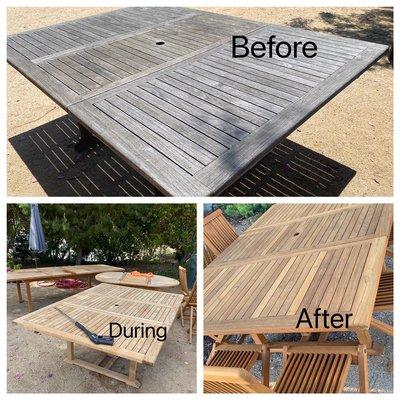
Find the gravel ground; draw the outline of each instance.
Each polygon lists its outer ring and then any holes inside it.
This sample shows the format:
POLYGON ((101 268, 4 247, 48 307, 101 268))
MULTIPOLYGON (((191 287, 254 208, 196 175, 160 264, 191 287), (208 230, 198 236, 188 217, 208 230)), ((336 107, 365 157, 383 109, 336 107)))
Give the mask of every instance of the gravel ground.
MULTIPOLYGON (((7 284, 7 380, 8 392, 17 393, 117 393, 196 393, 196 345, 188 343, 187 324, 185 328, 176 320, 169 332, 167 340, 164 345, 154 366, 146 365, 138 365, 137 379, 142 383, 141 389, 135 389, 123 383, 76 366, 67 364, 64 360, 66 353, 66 344, 60 340, 26 330, 12 323, 14 319, 27 313, 27 303, 18 303, 15 284, 7 284)), ((54 287, 32 287, 32 293, 35 310, 77 293, 73 290, 61 290, 54 287)), ((76 352, 78 356, 93 362, 104 356, 91 350, 78 347, 76 352)), ((127 363, 119 359, 112 368, 119 372, 127 373, 127 363)), ((179 292, 177 288, 171 291, 179 292)))
MULTIPOLYGON (((371 329, 371 334, 373 341, 384 346, 384 354, 380 356, 372 356, 368 358, 370 392, 379 393, 393 393, 393 338, 375 329, 371 329)), ((271 384, 274 384, 280 373, 282 364, 282 357, 281 353, 273 353, 271 356, 270 373, 271 384)), ((345 385, 345 392, 357 392, 359 387, 358 372, 357 366, 352 365, 350 372, 345 385)), ((258 218, 262 214, 238 221, 234 220, 229 221, 235 229, 239 235, 251 226, 258 218)), ((276 334, 267 336, 268 340, 273 341, 296 341, 300 339, 300 334, 276 334)), ((350 332, 343 333, 331 334, 328 341, 340 340, 345 341, 356 340, 356 335, 350 332)), ((393 312, 376 312, 374 317, 393 326, 393 312)), ((213 341, 208 337, 204 337, 204 346, 203 361, 206 361, 211 350, 213 341)), ((258 361, 251 371, 257 378, 261 379, 261 361, 258 361)), ((389 269, 393 269, 393 260, 390 258, 386 258, 386 264, 389 269)), ((252 343, 251 337, 246 337, 245 343, 252 343)), ((236 338, 232 338, 233 343, 236 338)))

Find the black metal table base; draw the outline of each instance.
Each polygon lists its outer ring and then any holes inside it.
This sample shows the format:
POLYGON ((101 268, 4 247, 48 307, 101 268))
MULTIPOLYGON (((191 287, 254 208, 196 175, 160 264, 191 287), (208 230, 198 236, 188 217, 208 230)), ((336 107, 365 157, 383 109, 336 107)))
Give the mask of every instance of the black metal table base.
POLYGON ((81 153, 89 150, 100 142, 91 132, 82 125, 78 124, 79 128, 81 137, 79 141, 76 143, 74 147, 77 152, 81 153))

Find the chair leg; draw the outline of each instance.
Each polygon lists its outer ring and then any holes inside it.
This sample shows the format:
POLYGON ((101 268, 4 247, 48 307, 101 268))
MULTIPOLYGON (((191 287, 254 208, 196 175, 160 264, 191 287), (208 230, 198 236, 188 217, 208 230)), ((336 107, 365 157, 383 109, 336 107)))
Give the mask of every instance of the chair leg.
POLYGON ((237 343, 239 344, 243 344, 245 339, 246 335, 239 335, 239 337, 237 343))
POLYGON ((193 313, 194 307, 190 306, 190 319, 189 336, 189 341, 190 345, 192 343, 193 327, 193 313))
POLYGON ((209 364, 214 356, 216 348, 216 342, 213 342, 212 348, 208 357, 205 365, 209 365, 209 364))
POLYGON ((365 345, 362 345, 358 346, 358 361, 359 375, 360 389, 360 393, 367 393, 369 392, 368 381, 368 367, 367 350, 365 345))

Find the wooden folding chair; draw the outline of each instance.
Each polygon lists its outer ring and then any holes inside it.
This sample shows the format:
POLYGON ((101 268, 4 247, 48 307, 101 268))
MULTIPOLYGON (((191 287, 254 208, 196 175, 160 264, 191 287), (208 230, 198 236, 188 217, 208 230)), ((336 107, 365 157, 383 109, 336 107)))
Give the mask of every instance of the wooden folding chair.
MULTIPOLYGON (((269 352, 266 345, 262 345, 263 373, 263 383, 259 382, 250 373, 251 366, 241 361, 246 357, 243 353, 247 345, 231 345, 214 349, 205 367, 204 384, 205 393, 266 393, 270 392, 281 393, 338 393, 342 392, 350 367, 351 363, 357 363, 359 368, 360 392, 368 392, 368 375, 367 352, 365 345, 353 346, 344 346, 317 345, 307 343, 284 347, 284 365, 273 391, 269 388, 269 352), (219 348, 224 352, 217 358, 219 348)), ((247 360, 254 361, 250 354, 254 348, 249 348, 247 354, 247 360)))
POLYGON ((187 281, 187 273, 184 267, 179 266, 179 279, 181 291, 183 293, 184 297, 180 307, 180 311, 181 323, 184 327, 184 314, 187 309, 189 309, 189 324, 190 322, 189 331, 189 343, 192 343, 192 337, 195 332, 194 328, 196 324, 197 302, 197 286, 196 282, 191 290, 188 288, 187 281))
MULTIPOLYGON (((382 272, 375 301, 374 311, 393 311, 393 271, 388 271, 386 272, 382 272)), ((389 335, 393 336, 393 326, 387 324, 380 321, 375 318, 371 318, 370 326, 383 332, 389 335)))
POLYGON ((218 209, 204 218, 204 244, 208 247, 209 251, 213 254, 214 258, 227 248, 238 236, 236 232, 226 219, 220 209, 218 209))
POLYGON ((209 246, 204 245, 203 249, 204 259, 204 268, 206 268, 216 257, 208 247, 209 246))
POLYGON ((344 345, 339 346, 323 345, 315 345, 311 343, 305 344, 297 344, 283 349, 284 363, 283 370, 278 379, 274 387, 274 392, 281 393, 341 393, 342 391, 352 363, 358 364, 360 392, 364 393, 368 393, 368 374, 367 351, 365 345, 354 346, 344 345))

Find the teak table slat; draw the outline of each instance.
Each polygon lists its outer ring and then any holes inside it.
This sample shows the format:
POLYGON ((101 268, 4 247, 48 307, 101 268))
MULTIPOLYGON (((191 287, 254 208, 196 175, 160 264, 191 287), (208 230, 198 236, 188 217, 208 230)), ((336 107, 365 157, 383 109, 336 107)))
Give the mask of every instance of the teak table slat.
POLYGON ((249 334, 261 342, 265 333, 295 333, 330 332, 340 330, 356 331, 359 341, 371 348, 372 344, 368 331, 393 219, 391 205, 383 204, 352 205, 344 204, 307 204, 303 205, 274 205, 205 269, 204 312, 204 334, 214 336, 236 334, 249 334), (318 327, 296 326, 303 307, 311 316, 318 307, 331 313, 352 313, 348 328, 318 327))
POLYGON ((78 119, 84 140, 90 144, 92 134, 112 149, 165 194, 177 196, 206 196, 220 193, 270 151, 282 140, 379 59, 387 51, 387 46, 326 34, 257 22, 193 9, 177 8, 129 8, 8 36, 8 62, 68 112, 78 119), (300 56, 253 58, 232 58, 232 35, 247 35, 249 48, 255 41, 265 41, 274 34, 277 42, 313 41, 317 46, 317 55, 312 58, 300 56))
POLYGON ((144 363, 154 365, 164 342, 152 337, 127 338, 123 336, 116 338, 112 346, 98 345, 91 342, 85 334, 54 308, 57 307, 81 323, 94 333, 101 335, 108 335, 110 322, 117 322, 128 328, 142 325, 146 327, 151 326, 156 328, 161 326, 166 328, 167 334, 178 312, 183 296, 179 294, 145 290, 102 283, 99 285, 87 290, 16 319, 13 322, 28 329, 66 341, 67 345, 67 362, 83 367, 122 381, 134 387, 139 387, 140 383, 136 379, 136 372, 137 364, 144 363), (106 366, 102 362, 98 365, 74 357, 74 345, 80 345, 106 354, 106 366), (108 368, 118 356, 130 361, 128 376, 115 372, 108 368))
POLYGON ((54 280, 64 278, 87 278, 89 288, 91 285, 91 279, 97 274, 107 272, 117 272, 124 271, 124 269, 107 265, 98 264, 96 265, 85 265, 65 266, 51 267, 31 268, 11 271, 7 272, 7 282, 15 282, 17 285, 17 291, 19 302, 23 302, 20 284, 21 282, 25 283, 28 305, 28 311, 33 312, 33 305, 31 293, 30 283, 36 281, 54 280))

